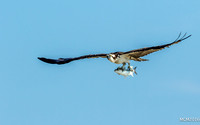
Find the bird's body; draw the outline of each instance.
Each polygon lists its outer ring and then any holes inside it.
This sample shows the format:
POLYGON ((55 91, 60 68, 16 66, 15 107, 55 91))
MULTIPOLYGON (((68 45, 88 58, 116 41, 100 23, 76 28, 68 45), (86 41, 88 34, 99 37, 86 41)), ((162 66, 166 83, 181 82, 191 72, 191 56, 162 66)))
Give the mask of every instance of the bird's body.
POLYGON ((118 64, 126 63, 130 63, 130 59, 126 56, 124 56, 122 52, 117 52, 115 53, 111 53, 107 55, 107 59, 111 62, 118 64))
POLYGON ((38 57, 38 59, 44 62, 52 64, 63 64, 71 62, 77 60, 89 58, 99 58, 99 57, 103 58, 107 58, 110 62, 118 64, 123 64, 123 66, 122 67, 123 69, 127 62, 129 66, 130 69, 130 60, 139 61, 147 61, 147 59, 140 58, 154 52, 158 51, 170 46, 178 43, 190 37, 192 35, 186 36, 186 34, 184 34, 182 38, 180 38, 181 34, 181 32, 178 37, 175 41, 168 44, 166 44, 158 46, 149 47, 138 49, 133 50, 125 52, 117 52, 106 54, 98 54, 86 55, 78 57, 72 58, 65 58, 53 59, 49 59, 42 57, 38 57))

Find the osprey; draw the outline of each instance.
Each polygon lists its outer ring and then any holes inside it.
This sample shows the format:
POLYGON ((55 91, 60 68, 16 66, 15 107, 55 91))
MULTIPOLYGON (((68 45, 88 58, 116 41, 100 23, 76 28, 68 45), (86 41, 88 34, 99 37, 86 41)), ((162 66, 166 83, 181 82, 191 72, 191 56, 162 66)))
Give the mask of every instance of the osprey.
POLYGON ((52 64, 65 64, 74 61, 82 59, 99 58, 99 57, 103 58, 107 58, 110 62, 118 64, 123 64, 123 66, 118 68, 124 69, 124 68, 127 62, 128 64, 128 69, 131 69, 130 62, 130 60, 139 61, 145 61, 149 60, 147 59, 140 58, 154 52, 158 51, 170 46, 178 43, 190 37, 191 35, 186 36, 186 32, 180 39, 181 34, 181 32, 178 37, 175 41, 168 44, 158 46, 148 47, 137 49, 125 52, 116 52, 105 54, 95 54, 80 56, 81 57, 68 58, 50 59, 42 57, 38 57, 38 59, 44 62, 52 64))

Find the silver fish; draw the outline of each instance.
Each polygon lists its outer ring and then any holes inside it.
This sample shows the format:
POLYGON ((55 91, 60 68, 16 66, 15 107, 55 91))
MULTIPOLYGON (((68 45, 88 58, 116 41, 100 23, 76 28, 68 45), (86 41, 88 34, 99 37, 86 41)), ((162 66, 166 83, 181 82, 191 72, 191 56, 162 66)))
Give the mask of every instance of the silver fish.
POLYGON ((130 66, 130 67, 126 69, 121 67, 119 67, 113 71, 115 72, 120 75, 126 76, 124 77, 130 76, 134 77, 133 74, 135 73, 137 76, 136 67, 133 68, 133 66, 130 66))

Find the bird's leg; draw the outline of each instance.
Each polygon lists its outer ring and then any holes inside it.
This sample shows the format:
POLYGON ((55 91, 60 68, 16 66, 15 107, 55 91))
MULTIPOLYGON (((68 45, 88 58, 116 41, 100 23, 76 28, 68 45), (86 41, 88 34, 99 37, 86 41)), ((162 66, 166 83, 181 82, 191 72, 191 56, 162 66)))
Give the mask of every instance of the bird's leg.
POLYGON ((131 69, 130 64, 130 62, 128 62, 128 70, 130 70, 131 69))
POLYGON ((123 63, 122 69, 123 68, 124 68, 126 64, 127 63, 123 63))
POLYGON ((126 62, 125 64, 124 62, 122 67, 117 67, 123 70, 122 71, 126 70, 125 69, 126 62))

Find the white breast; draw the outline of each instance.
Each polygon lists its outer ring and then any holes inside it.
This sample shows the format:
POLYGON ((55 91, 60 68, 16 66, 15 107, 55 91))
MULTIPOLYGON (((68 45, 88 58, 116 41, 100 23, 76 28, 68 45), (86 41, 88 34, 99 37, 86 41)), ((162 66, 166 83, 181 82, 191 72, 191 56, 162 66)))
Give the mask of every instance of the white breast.
POLYGON ((125 56, 120 56, 120 58, 119 58, 114 62, 117 64, 125 63, 129 63, 129 59, 125 56))

